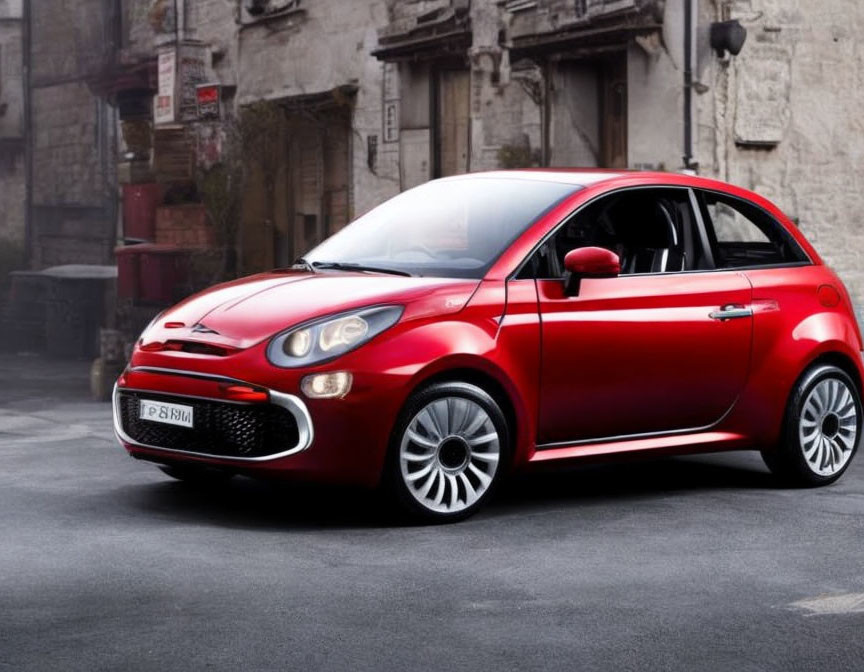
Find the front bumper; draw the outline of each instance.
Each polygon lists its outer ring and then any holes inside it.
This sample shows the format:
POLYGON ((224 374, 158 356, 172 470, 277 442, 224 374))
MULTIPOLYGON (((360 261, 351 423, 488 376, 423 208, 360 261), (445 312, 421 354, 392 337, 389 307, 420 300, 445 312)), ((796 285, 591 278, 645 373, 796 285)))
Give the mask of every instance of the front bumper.
MULTIPOLYGON (((159 464, 191 463, 208 465, 262 478, 374 487, 380 480, 392 426, 404 400, 404 379, 367 373, 355 368, 355 384, 347 398, 329 400, 303 399, 299 388, 303 373, 233 365, 232 369, 248 371, 250 375, 235 379, 230 372, 198 372, 177 362, 181 366, 165 367, 155 363, 133 364, 119 379, 113 398, 115 434, 130 456, 159 464), (271 450, 254 450, 249 454, 227 454, 218 434, 214 436, 205 425, 201 434, 170 431, 166 439, 162 431, 137 433, 128 424, 130 413, 138 414, 138 399, 145 398, 193 406, 228 403, 225 388, 236 385, 251 386, 267 392, 267 401, 251 403, 252 408, 268 408, 290 415, 297 430, 285 431, 286 440, 271 450), (124 423, 123 395, 133 397, 131 404, 127 398, 124 423)), ((219 419, 221 429, 227 421, 233 431, 246 422, 230 415, 219 419)), ((269 431, 270 445, 278 432, 269 431)))
MULTIPOLYGON (((296 426, 296 440, 280 446, 274 441, 268 441, 256 451, 253 445, 265 443, 259 437, 251 436, 254 431, 262 432, 268 428, 262 426, 268 418, 251 420, 252 410, 261 404, 194 395, 115 385, 112 399, 115 434, 128 449, 147 449, 180 456, 225 460, 241 463, 266 462, 288 457, 307 450, 314 440, 314 430, 311 417, 305 404, 296 396, 267 389, 269 404, 288 412, 296 426), (207 435, 210 444, 223 446, 222 450, 210 452, 200 438, 202 429, 179 429, 175 427, 162 427, 163 432, 141 431, 141 421, 134 421, 124 402, 133 398, 156 398, 177 403, 197 406, 208 411, 205 418, 216 415, 213 409, 222 406, 233 406, 234 424, 246 425, 240 429, 231 429, 228 422, 218 419, 210 425, 207 435), (179 446, 185 442, 191 446, 202 445, 201 449, 185 449, 179 446), (241 438, 241 432, 250 435, 246 441, 241 438), (220 442, 220 434, 225 436, 225 440, 220 442), (160 434, 165 440, 157 440, 160 434), (248 410, 245 418, 241 413, 248 410)), ((178 370, 141 367, 136 372, 195 379, 202 379, 225 385, 250 385, 244 381, 207 374, 178 370)), ((284 432, 289 436, 295 432, 284 432)))

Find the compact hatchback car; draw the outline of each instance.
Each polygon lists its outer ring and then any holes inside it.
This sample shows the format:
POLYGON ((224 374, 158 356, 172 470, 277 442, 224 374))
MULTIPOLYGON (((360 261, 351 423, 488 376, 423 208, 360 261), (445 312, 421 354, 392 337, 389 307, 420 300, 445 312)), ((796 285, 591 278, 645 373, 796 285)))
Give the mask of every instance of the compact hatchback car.
POLYGON ((543 464, 632 453, 661 455, 742 449, 760 450, 771 470, 790 484, 809 486, 832 483, 847 469, 862 435, 862 340, 847 291, 790 220, 760 196, 719 182, 683 175, 545 170, 478 174, 434 181, 391 199, 330 238, 294 266, 224 284, 192 297, 160 315, 144 332, 114 392, 115 432, 131 456, 156 463, 177 479, 196 479, 237 474, 385 486, 402 509, 430 521, 466 518, 488 500, 506 473, 543 464))

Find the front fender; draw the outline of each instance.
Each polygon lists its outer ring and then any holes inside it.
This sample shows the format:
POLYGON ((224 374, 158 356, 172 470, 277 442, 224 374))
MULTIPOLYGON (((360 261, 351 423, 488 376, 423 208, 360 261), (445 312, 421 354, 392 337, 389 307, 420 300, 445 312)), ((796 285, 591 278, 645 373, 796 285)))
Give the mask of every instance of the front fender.
POLYGON ((400 410, 417 389, 434 380, 441 380, 452 374, 453 379, 468 378, 479 384, 495 387, 490 391, 504 394, 514 422, 514 464, 519 465, 529 460, 535 444, 539 373, 539 318, 513 320, 511 324, 503 313, 505 304, 502 283, 485 283, 469 306, 448 320, 411 321, 375 346, 367 361, 373 360, 394 394, 400 410))

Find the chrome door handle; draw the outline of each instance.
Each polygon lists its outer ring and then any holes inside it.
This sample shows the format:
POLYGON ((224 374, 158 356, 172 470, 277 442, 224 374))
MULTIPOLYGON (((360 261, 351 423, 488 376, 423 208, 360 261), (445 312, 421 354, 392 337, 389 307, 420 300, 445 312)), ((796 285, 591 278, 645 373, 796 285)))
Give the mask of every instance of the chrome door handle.
POLYGON ((753 316, 753 312, 752 308, 738 305, 725 305, 720 310, 711 312, 709 315, 710 318, 721 321, 744 318, 753 316))

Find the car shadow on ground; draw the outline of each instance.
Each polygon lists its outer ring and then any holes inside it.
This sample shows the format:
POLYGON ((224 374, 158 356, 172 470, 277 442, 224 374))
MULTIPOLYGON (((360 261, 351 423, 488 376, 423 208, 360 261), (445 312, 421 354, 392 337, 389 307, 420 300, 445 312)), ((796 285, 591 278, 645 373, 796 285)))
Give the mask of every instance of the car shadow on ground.
MULTIPOLYGON (((230 528, 273 530, 332 528, 375 528, 400 526, 408 523, 393 514, 381 494, 357 489, 265 482, 239 477, 225 483, 204 486, 175 482, 166 476, 165 480, 126 487, 114 492, 124 504, 142 514, 153 514, 156 518, 230 528)), ((514 477, 505 483, 493 501, 478 515, 478 520, 517 514, 522 511, 535 515, 546 510, 558 510, 606 503, 661 498, 675 493, 694 495, 719 491, 773 489, 777 485, 756 456, 717 455, 574 467, 547 473, 533 473, 514 477)))

